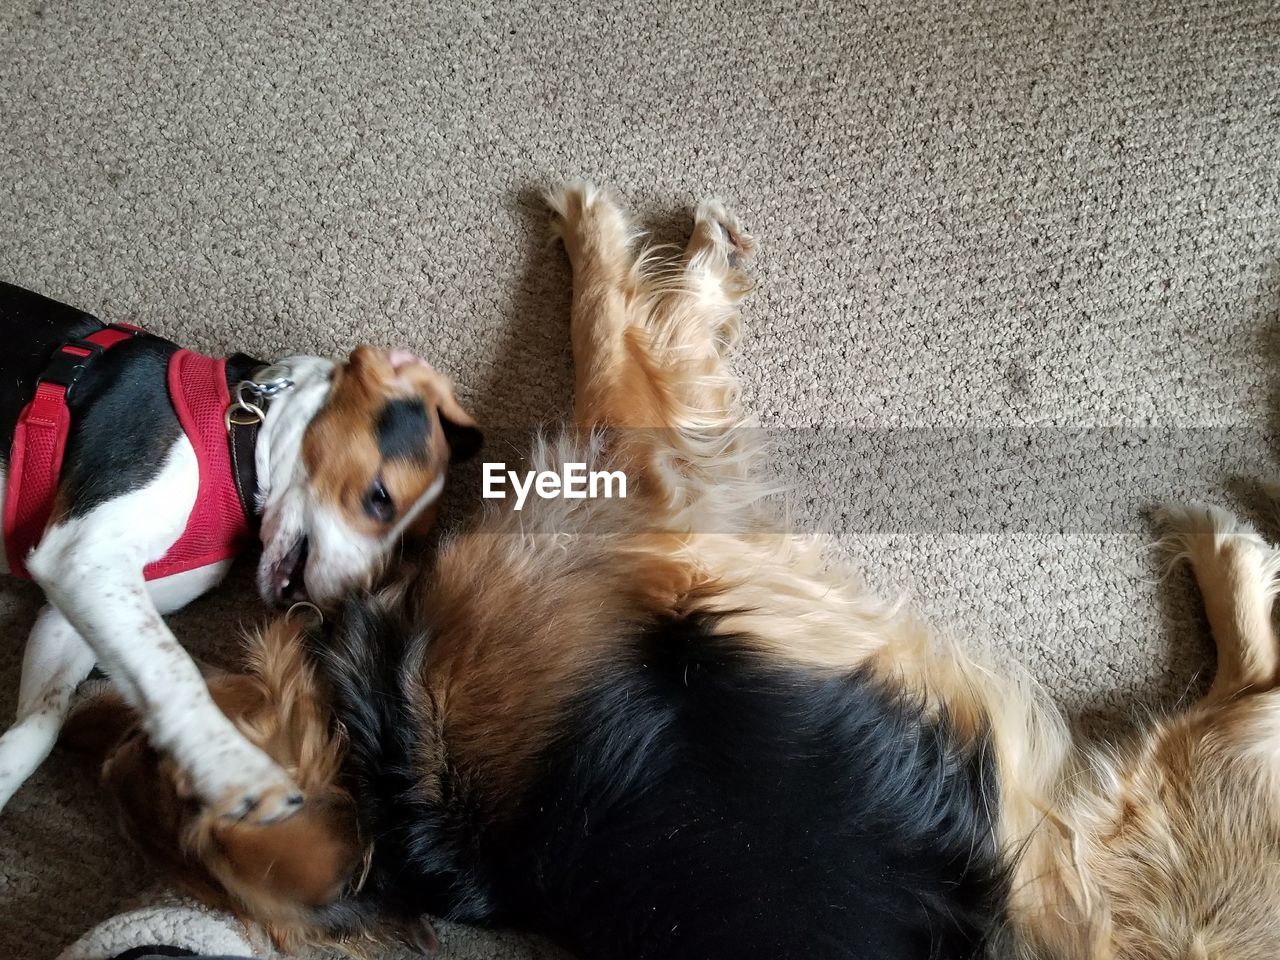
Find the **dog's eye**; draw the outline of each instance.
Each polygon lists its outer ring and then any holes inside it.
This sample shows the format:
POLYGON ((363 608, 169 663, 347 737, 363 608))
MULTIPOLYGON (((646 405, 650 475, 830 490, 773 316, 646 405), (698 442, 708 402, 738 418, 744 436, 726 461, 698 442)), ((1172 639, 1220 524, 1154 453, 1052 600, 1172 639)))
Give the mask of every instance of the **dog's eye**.
POLYGON ((392 498, 386 489, 381 479, 376 479, 366 492, 363 502, 363 507, 367 515, 380 522, 387 523, 393 519, 395 514, 395 506, 392 498))

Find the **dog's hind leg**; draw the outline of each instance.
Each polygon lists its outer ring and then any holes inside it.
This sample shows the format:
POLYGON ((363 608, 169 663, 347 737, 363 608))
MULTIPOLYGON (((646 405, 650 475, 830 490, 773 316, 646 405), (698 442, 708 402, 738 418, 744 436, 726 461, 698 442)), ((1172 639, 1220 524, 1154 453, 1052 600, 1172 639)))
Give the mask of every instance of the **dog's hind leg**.
POLYGON ((665 351, 672 365, 695 364, 695 382, 710 374, 715 378, 733 379, 721 365, 724 356, 737 340, 739 332, 739 303, 751 290, 751 279, 743 267, 755 252, 755 241, 720 200, 704 200, 694 212, 694 228, 681 259, 681 269, 671 283, 659 284, 659 298, 649 316, 649 328, 653 335, 655 348, 665 351))
POLYGON ((754 249, 754 242, 718 200, 699 205, 692 236, 678 266, 666 269, 651 255, 634 252, 635 232, 625 214, 605 192, 589 184, 572 183, 551 192, 547 199, 555 214, 555 228, 563 240, 574 271, 571 335, 574 355, 577 416, 580 426, 679 427, 688 408, 724 408, 737 390, 721 364, 722 350, 736 335, 737 304, 751 286, 741 265, 754 249))
POLYGON ((52 750, 68 712, 76 687, 91 671, 95 662, 94 654, 64 617, 53 606, 46 606, 41 612, 29 638, 24 656, 16 723, 0 737, 0 808, 4 807, 20 786, 31 776, 52 750))
POLYGON ((1176 558, 1189 560, 1200 590, 1217 651, 1217 674, 1206 699, 1210 702, 1220 702, 1244 692, 1261 692, 1276 686, 1280 669, 1280 649, 1271 614, 1280 574, 1280 553, 1264 541, 1254 530, 1223 509, 1199 505, 1165 507, 1160 514, 1167 531, 1161 543, 1176 558))
POLYGON ((647 319, 652 350, 667 372, 685 417, 701 432, 738 426, 737 381, 723 360, 739 336, 739 304, 753 284, 742 266, 754 254, 755 242, 721 201, 713 199, 701 202, 695 212, 693 232, 683 254, 680 273, 667 282, 658 281, 659 293, 647 319))
POLYGON ((635 317, 637 271, 631 224, 615 202, 599 189, 587 183, 570 183, 546 195, 555 214, 554 227, 564 243, 574 273, 571 315, 571 337, 575 376, 575 416, 580 427, 587 430, 599 426, 650 426, 650 404, 636 404, 629 407, 619 402, 629 389, 627 333, 635 317))
POLYGON ((717 200, 699 205, 692 238, 679 262, 663 265, 654 255, 633 253, 633 232, 625 216, 608 196, 588 184, 569 184, 547 196, 574 270, 572 337, 576 377, 575 413, 579 428, 614 427, 614 451, 648 475, 670 506, 694 501, 716 480, 747 474, 756 448, 738 444, 731 431, 740 424, 737 383, 723 361, 723 353, 736 334, 737 304, 750 285, 740 266, 753 250, 753 241, 717 200))

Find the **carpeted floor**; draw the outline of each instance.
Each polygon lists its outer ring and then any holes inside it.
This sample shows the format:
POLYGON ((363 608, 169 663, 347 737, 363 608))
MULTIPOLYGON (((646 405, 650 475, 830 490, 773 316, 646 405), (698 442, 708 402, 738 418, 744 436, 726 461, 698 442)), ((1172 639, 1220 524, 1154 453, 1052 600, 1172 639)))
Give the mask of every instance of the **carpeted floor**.
MULTIPOLYGON (((412 346, 452 373, 484 423, 519 430, 564 411, 569 388, 566 262, 546 241, 536 189, 563 176, 583 174, 617 186, 662 239, 678 238, 695 198, 720 192, 739 210, 762 244, 740 362, 748 404, 789 443, 818 426, 847 439, 873 437, 859 462, 876 482, 860 486, 842 464, 807 457, 808 507, 833 521, 848 554, 880 590, 907 590, 933 621, 1031 665, 1079 718, 1106 725, 1177 700, 1210 662, 1200 617, 1186 577, 1159 582, 1137 506, 1202 468, 1217 499, 1251 501, 1248 479, 1275 472, 1274 449, 1262 435, 1276 408, 1280 287, 1280 10, 1270 0, 1065 2, 585 3, 202 2, 8 0, 0 16, 0 276, 208 350, 343 352, 358 340, 412 346), (1181 452, 1147 475, 1127 467, 1108 479, 1124 511, 1103 509, 1069 481, 1164 429, 1181 452), (1078 464, 1025 490, 1025 461, 990 472, 986 444, 1015 445, 1032 436, 1063 439, 1078 464), (936 468, 979 479, 967 493, 938 492, 907 455, 886 452, 905 427, 936 468), (940 426, 982 433, 977 449, 955 454, 940 426), (1070 428, 1114 427, 1098 451, 1070 428)), ((56 756, 0 817, 0 954, 18 960, 50 957, 85 928, 134 901, 154 879, 115 835, 86 774, 56 756)), ((237 624, 258 614, 243 575, 175 620, 179 635, 212 656, 227 655, 237 624)), ((29 586, 0 586, 0 713, 12 710, 21 646, 39 599, 29 586)), ((525 957, 522 947, 451 927, 444 957, 525 957)))

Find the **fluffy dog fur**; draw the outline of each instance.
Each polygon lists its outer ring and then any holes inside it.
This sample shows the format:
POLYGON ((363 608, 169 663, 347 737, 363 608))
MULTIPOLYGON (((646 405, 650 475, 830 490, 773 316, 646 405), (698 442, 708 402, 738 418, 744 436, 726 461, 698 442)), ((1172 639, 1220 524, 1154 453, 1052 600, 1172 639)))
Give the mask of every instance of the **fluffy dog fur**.
MULTIPOLYGON (((308 784, 308 808, 345 810, 341 820, 318 825, 345 854, 304 903, 194 840, 209 830, 195 807, 163 840, 186 852, 177 875, 213 882, 218 901, 297 937, 342 939, 387 919, 411 931, 424 913, 537 930, 589 958, 858 957, 1262 958, 1280 954, 1275 693, 1280 652, 1270 618, 1280 555, 1225 514, 1202 507, 1169 510, 1169 549, 1193 565, 1219 650, 1218 679, 1202 704, 1153 726, 1126 748, 1100 752, 1072 746, 1062 717, 1024 676, 992 670, 933 638, 908 612, 867 595, 848 575, 825 567, 816 542, 777 534, 765 520, 757 434, 745 426, 724 354, 734 339, 751 240, 719 203, 701 205, 689 245, 675 267, 634 251, 631 225, 607 195, 575 184, 549 198, 575 273, 571 332, 576 372, 575 419, 560 437, 535 441, 530 467, 553 470, 570 460, 629 474, 628 500, 531 500, 522 513, 495 508, 442 547, 431 568, 384 594, 352 602, 320 631, 281 622, 264 635, 283 650, 308 645, 317 665, 317 694, 334 713, 311 737, 273 737, 253 723, 242 728, 308 784)), ((155 758, 106 779, 127 817, 150 818, 148 803, 178 790, 155 758)), ((261 708, 292 716, 266 657, 257 668, 261 708)), ((306 665, 286 654, 284 672, 313 681, 306 665)), ((261 843, 286 824, 256 828, 261 843)))

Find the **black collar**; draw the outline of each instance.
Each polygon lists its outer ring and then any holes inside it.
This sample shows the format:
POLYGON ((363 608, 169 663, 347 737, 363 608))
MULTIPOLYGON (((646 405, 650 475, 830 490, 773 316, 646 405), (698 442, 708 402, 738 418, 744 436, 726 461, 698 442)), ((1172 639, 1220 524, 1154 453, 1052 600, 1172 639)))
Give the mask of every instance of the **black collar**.
MULTIPOLYGON (((262 420, 233 409, 229 413, 227 423, 232 472, 239 500, 246 520, 255 534, 259 531, 261 518, 256 499, 258 484, 256 465, 256 447, 262 420)), ((234 399, 238 383, 252 377, 254 372, 265 367, 265 363, 243 354, 235 354, 227 359, 226 369, 229 388, 234 399)), ((254 403, 265 416, 271 400, 264 398, 255 398, 254 403)))

